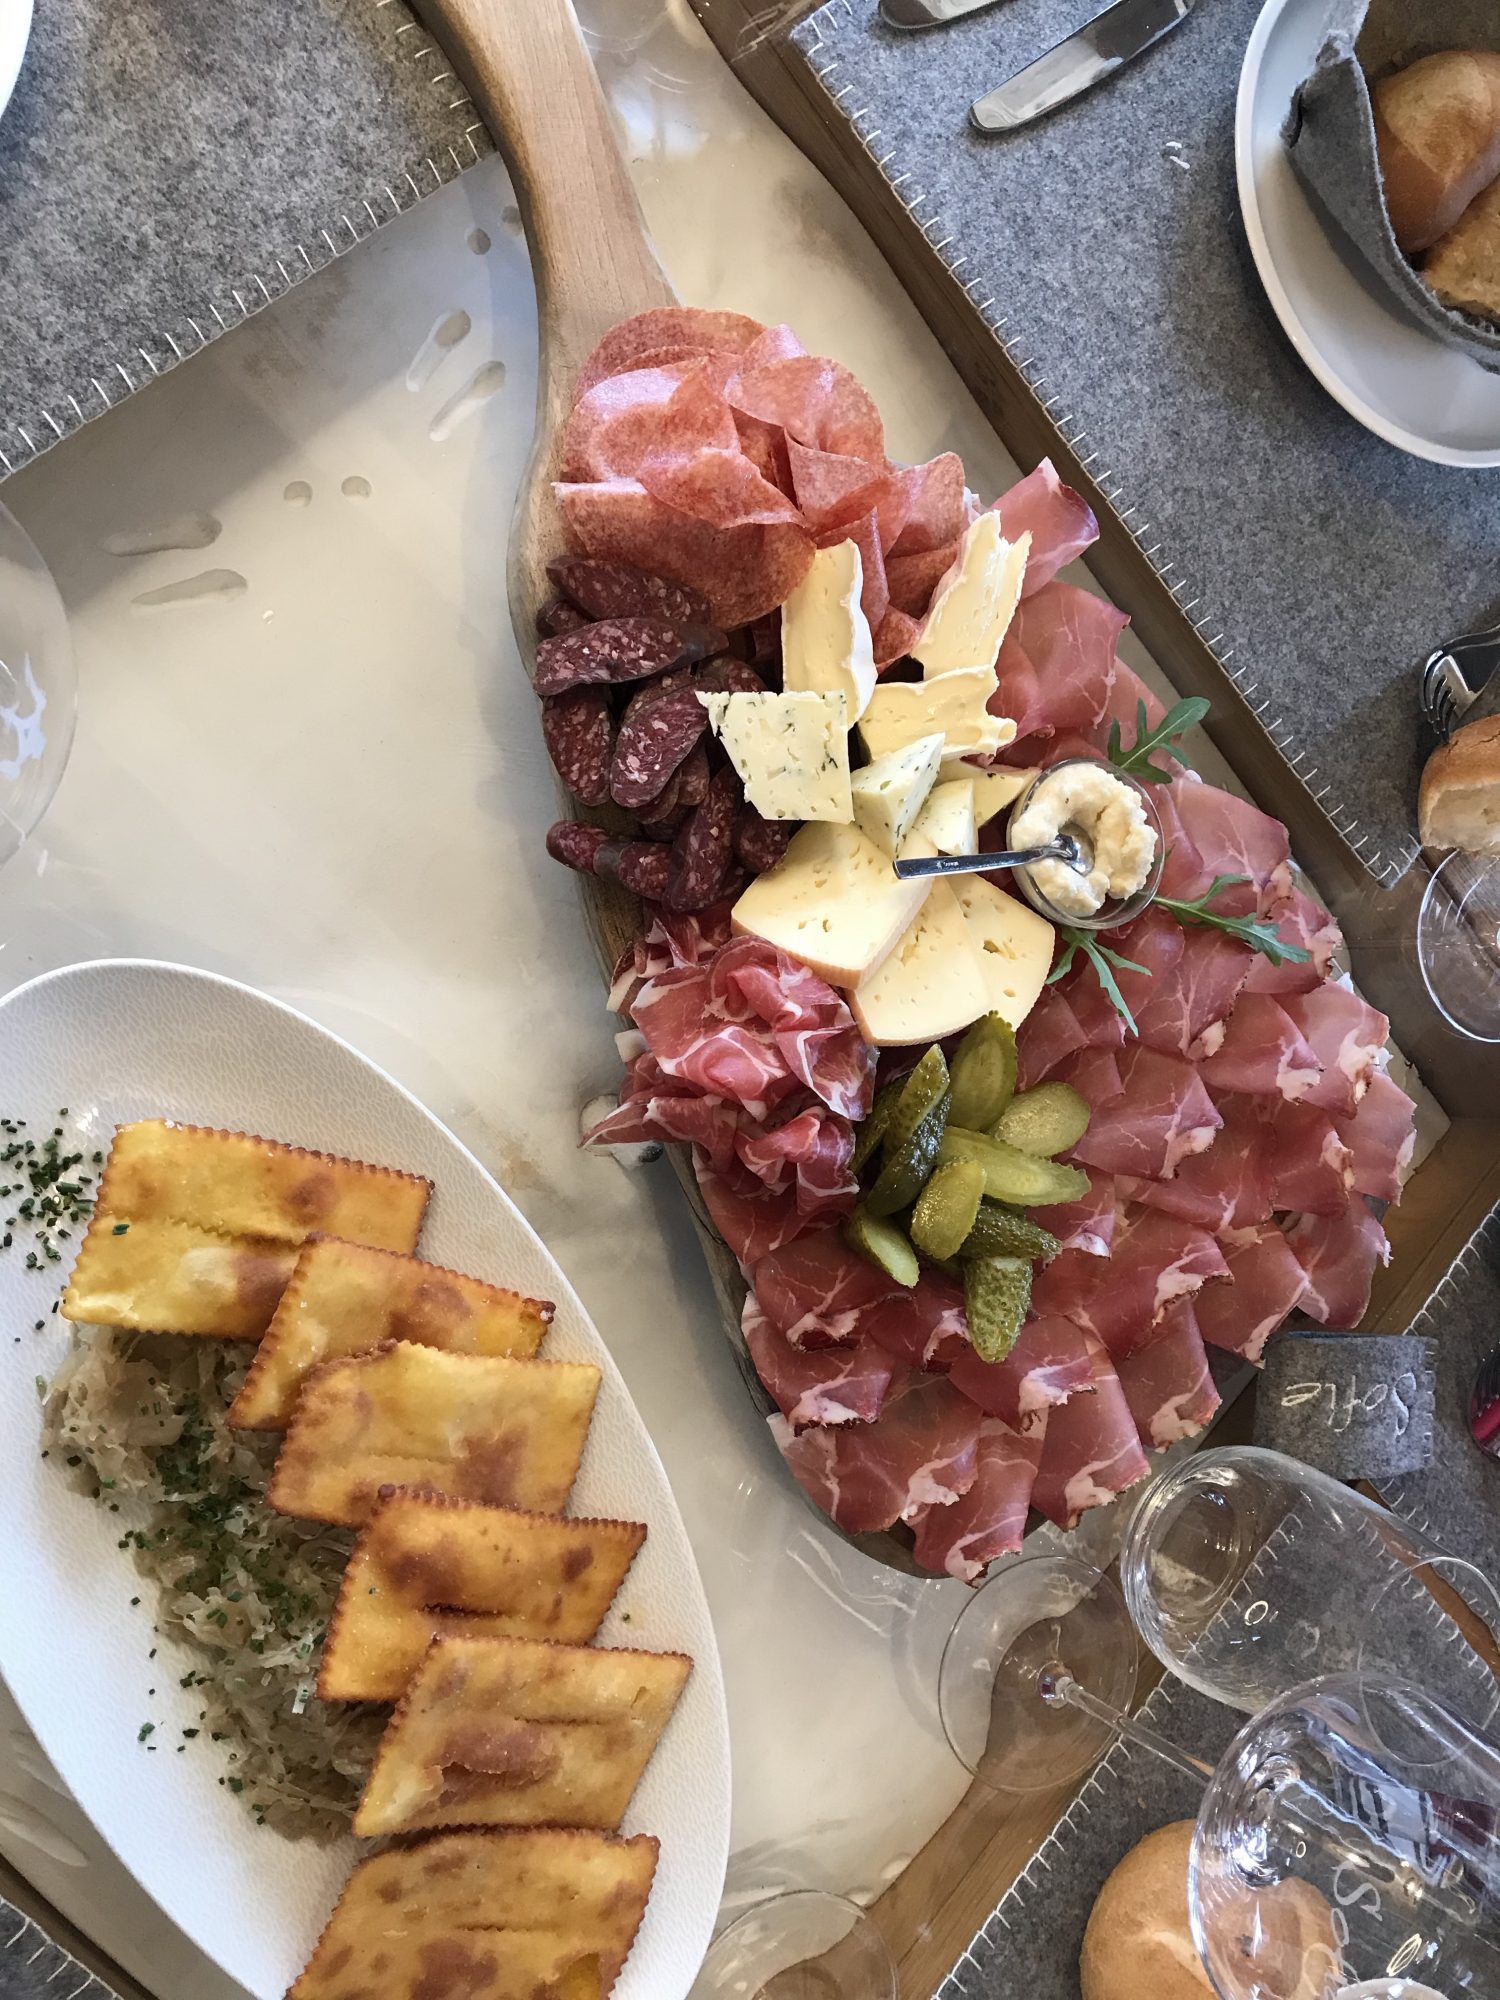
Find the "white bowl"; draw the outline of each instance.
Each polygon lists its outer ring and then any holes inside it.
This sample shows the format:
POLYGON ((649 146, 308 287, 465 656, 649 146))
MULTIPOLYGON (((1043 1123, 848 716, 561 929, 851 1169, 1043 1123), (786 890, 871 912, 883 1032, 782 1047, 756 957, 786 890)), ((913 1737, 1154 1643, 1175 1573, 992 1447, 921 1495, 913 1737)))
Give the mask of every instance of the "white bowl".
POLYGON ((33 12, 33 0, 0 0, 0 115, 4 112, 13 90, 29 38, 33 12))

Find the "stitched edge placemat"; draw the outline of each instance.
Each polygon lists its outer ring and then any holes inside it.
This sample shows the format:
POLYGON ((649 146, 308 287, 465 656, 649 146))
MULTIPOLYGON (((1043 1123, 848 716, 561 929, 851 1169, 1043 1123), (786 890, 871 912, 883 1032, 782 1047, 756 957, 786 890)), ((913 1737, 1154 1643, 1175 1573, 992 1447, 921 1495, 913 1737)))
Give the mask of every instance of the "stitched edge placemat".
POLYGON ((493 150, 487 133, 438 46, 400 0, 236 0, 232 6, 165 0, 147 8, 106 0, 53 0, 38 7, 24 64, 0 127, 0 271, 4 276, 6 334, 0 345, 0 478, 14 470, 289 291, 493 150))
POLYGON ((0 1993, 4 2000, 119 2000, 116 1991, 50 1939, 34 1920, 0 1897, 0 1993))
POLYGON ((997 139, 969 128, 969 102, 1054 42, 1064 26, 1050 0, 1018 0, 921 35, 884 29, 874 0, 830 0, 788 37, 788 56, 803 61, 830 119, 878 170, 1105 496, 1298 779, 1375 878, 1393 884, 1416 858, 1415 794, 1421 754, 1412 669, 1447 633, 1492 622, 1497 582, 1492 550, 1496 475, 1434 466, 1402 454, 1360 428, 1318 385, 1281 335, 1250 259, 1238 210, 1233 151, 1234 103, 1242 58, 1261 0, 1215 0, 1118 76, 1042 122, 997 139))

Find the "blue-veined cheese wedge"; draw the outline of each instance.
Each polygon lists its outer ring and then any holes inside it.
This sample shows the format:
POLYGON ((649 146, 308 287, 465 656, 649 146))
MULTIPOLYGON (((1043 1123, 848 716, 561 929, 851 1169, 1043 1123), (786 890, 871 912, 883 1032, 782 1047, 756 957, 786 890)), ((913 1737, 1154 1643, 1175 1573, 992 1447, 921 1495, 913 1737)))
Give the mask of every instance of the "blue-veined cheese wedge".
POLYGON ((944 738, 936 733, 889 752, 854 772, 851 777, 854 821, 867 836, 894 860, 934 786, 944 748, 944 738))
POLYGON ((734 931, 760 937, 804 963, 835 987, 852 988, 878 968, 906 931, 927 898, 932 880, 904 881, 895 875, 890 858, 855 826, 813 823, 803 827, 793 838, 782 861, 750 884, 732 909, 734 931))
POLYGON ((699 695, 714 729, 744 783, 747 800, 766 818, 847 823, 853 816, 849 773, 847 705, 843 693, 720 693, 699 695))
POLYGON ((991 510, 978 516, 965 532, 953 566, 940 581, 910 654, 921 663, 927 680, 968 667, 993 667, 1020 599, 1032 539, 1027 532, 1013 544, 1005 539, 999 515, 991 510))
POLYGON ((783 686, 787 692, 843 693, 850 727, 863 713, 877 685, 871 632, 861 605, 863 581, 861 554, 854 541, 845 541, 816 552, 807 574, 783 605, 781 617, 783 686))
POLYGON ((996 691, 997 681, 992 666, 966 667, 923 682, 881 682, 857 727, 870 757, 879 757, 930 734, 943 734, 945 757, 992 756, 1015 738, 1015 721, 989 713, 987 704, 996 691))

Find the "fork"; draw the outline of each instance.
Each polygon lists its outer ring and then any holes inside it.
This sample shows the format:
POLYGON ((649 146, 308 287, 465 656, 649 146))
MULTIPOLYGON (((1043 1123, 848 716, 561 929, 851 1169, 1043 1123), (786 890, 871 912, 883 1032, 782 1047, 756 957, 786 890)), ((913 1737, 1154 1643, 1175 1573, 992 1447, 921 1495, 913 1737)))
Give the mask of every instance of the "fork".
POLYGON ((1500 624, 1490 628, 1462 636, 1434 650, 1421 669, 1419 701, 1423 715, 1440 741, 1445 741, 1476 702, 1500 664, 1500 624))

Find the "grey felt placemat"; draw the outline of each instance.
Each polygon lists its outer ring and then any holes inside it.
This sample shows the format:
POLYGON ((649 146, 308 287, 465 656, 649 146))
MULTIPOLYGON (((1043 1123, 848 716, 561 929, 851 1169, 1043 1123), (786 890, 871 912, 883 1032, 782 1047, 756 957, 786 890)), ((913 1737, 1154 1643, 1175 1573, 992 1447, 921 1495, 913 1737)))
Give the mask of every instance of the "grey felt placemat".
POLYGON ((879 25, 876 0, 827 0, 791 37, 852 147, 863 146, 967 292, 975 311, 1026 378, 1303 781, 1376 878, 1393 882, 1415 858, 1414 801, 1421 754, 1412 670, 1441 639, 1491 621, 1500 603, 1500 474, 1439 467, 1406 456, 1363 430, 1322 391, 1281 336, 1252 265, 1239 216, 1233 161, 1234 100, 1244 52, 1262 0, 1204 0, 1180 29, 1114 79, 1043 122, 997 139, 970 130, 968 105, 1086 17, 1085 0, 1060 12, 1054 0, 1016 0, 927 34, 903 35, 879 25))
POLYGON ((0 1995, 5 2000, 119 2000, 114 1990, 53 1941, 29 1918, 9 1902, 0 1897, 0 1995))
POLYGON ((398 0, 149 0, 38 0, 32 38, 14 94, 0 124, 0 278, 6 313, 0 349, 0 474, 12 470, 262 307, 451 178, 491 148, 473 108, 432 39, 398 0))

